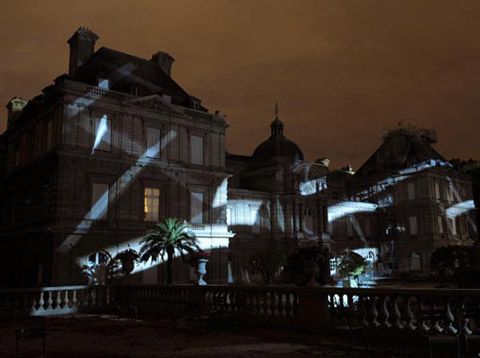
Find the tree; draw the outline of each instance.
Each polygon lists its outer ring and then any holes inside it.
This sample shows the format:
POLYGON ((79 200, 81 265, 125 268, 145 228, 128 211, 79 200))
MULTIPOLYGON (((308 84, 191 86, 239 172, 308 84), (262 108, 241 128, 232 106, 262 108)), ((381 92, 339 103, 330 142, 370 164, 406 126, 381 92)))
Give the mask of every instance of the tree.
POLYGON ((347 250, 340 258, 340 262, 338 266, 338 271, 341 276, 346 277, 350 277, 352 276, 357 277, 363 273, 365 269, 365 260, 362 256, 358 254, 353 251, 347 250))
POLYGON ((89 285, 95 286, 109 284, 113 278, 118 267, 117 262, 111 255, 107 250, 101 250, 94 254, 100 258, 99 262, 93 264, 83 265, 82 268, 83 273, 87 276, 89 285))
POLYGON ((251 269, 255 272, 260 272, 266 284, 271 284, 276 276, 279 272, 281 268, 285 265, 286 261, 286 256, 282 251, 276 250, 272 250, 274 251, 263 252, 252 255, 249 260, 249 265, 251 269))
POLYGON ((127 249, 117 253, 113 259, 115 261, 120 263, 120 272, 124 274, 126 276, 128 275, 134 270, 135 264, 139 259, 139 254, 134 250, 129 248, 127 249))
POLYGON ((164 261, 165 253, 167 256, 167 284, 172 284, 172 265, 176 250, 184 260, 185 253, 192 254, 197 251, 201 251, 198 242, 193 233, 188 231, 187 224, 176 218, 166 218, 164 221, 155 225, 154 229, 147 233, 140 241, 141 247, 139 253, 141 261, 146 262, 149 260, 156 261, 160 258, 164 261))
POLYGON ((286 282, 301 285, 307 284, 310 280, 313 272, 312 268, 317 267, 317 272, 315 275, 315 280, 321 284, 325 284, 329 278, 329 259, 330 255, 328 249, 317 245, 308 247, 298 248, 290 255, 289 255, 283 272, 286 282))
POLYGON ((451 280, 459 287, 466 288, 478 288, 480 285, 480 247, 473 247, 456 245, 454 246, 450 246, 437 248, 432 254, 430 260, 432 271, 443 284, 451 280))

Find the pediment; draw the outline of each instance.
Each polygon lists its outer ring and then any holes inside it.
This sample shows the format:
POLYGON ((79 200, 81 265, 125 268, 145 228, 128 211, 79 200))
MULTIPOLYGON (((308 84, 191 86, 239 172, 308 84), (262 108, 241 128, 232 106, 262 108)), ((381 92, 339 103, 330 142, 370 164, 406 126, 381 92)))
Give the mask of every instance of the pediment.
POLYGON ((175 113, 179 113, 167 100, 163 98, 159 95, 150 95, 148 96, 132 99, 126 101, 124 102, 132 105, 159 111, 166 112, 175 113))

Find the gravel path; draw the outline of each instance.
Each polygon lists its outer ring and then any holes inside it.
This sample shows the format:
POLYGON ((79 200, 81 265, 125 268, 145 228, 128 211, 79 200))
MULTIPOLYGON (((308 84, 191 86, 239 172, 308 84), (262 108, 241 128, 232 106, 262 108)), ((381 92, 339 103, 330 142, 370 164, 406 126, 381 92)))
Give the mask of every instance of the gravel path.
MULTIPOLYGON (((170 321, 165 319, 145 320, 122 319, 112 316, 71 316, 69 317, 47 318, 47 358, 77 358, 81 357, 96 358, 118 358, 137 357, 141 358, 168 357, 302 357, 310 356, 323 357, 366 357, 373 358, 414 357, 410 354, 400 354, 387 347, 373 349, 360 346, 349 346, 340 338, 315 336, 283 331, 261 330, 250 331, 228 330, 192 333, 192 332, 174 330, 170 321)), ((18 321, 0 322, 0 357, 5 358, 15 357, 15 327, 28 325, 27 321, 18 321)), ((20 343, 21 357, 38 357, 41 352, 41 339, 23 341, 20 343)))

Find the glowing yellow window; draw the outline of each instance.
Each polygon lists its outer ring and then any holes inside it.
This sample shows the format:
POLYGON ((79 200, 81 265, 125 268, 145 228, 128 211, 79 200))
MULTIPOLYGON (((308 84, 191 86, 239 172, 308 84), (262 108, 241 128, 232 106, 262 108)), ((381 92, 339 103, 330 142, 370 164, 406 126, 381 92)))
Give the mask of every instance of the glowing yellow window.
POLYGON ((158 221, 159 215, 159 200, 160 190, 157 188, 144 188, 144 207, 145 221, 158 221))

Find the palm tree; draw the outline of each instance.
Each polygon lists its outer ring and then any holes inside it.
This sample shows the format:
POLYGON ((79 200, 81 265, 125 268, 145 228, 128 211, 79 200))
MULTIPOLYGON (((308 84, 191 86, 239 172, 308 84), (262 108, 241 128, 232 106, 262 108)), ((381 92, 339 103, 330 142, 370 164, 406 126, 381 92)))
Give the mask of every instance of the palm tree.
POLYGON ((162 222, 156 224, 153 230, 145 235, 140 242, 141 246, 139 253, 141 261, 146 262, 151 259, 153 261, 157 261, 160 256, 163 261, 165 253, 167 254, 167 284, 172 284, 172 263, 176 250, 184 260, 185 253, 192 254, 196 251, 201 251, 198 242, 193 233, 188 231, 186 223, 176 218, 167 218, 162 222))

